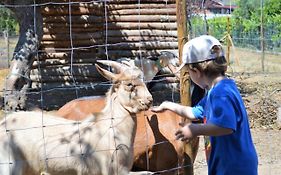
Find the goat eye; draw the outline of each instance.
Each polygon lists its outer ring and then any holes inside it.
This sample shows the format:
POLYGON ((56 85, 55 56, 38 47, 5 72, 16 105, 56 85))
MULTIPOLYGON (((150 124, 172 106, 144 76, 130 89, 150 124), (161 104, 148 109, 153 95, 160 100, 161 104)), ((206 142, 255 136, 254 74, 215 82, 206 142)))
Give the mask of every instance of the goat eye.
POLYGON ((125 90, 130 91, 132 91, 134 89, 134 85, 131 83, 127 83, 129 84, 125 84, 125 90))
POLYGON ((133 89, 135 87, 132 83, 128 83, 130 84, 127 84, 127 87, 131 89, 133 89))

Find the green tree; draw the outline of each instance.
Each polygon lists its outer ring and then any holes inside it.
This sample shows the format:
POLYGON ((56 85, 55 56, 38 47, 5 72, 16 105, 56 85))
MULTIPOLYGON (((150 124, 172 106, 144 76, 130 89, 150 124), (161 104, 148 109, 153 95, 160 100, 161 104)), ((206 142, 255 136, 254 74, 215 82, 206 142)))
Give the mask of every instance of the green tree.
MULTIPOLYGON (((280 47, 281 33, 281 0, 238 0, 237 3, 238 7, 233 14, 235 22, 234 31, 235 35, 240 38, 245 37, 252 39, 260 37, 261 26, 263 26, 266 40, 266 44, 269 48, 276 47, 280 47), (261 24, 261 18, 263 14, 263 24, 261 24)), ((259 42, 253 42, 249 45, 253 45, 259 48, 259 42)))
POLYGON ((269 1, 265 1, 264 12, 264 18, 266 23, 266 27, 269 29, 272 29, 276 31, 269 30, 269 33, 272 33, 272 38, 273 40, 278 42, 278 40, 280 45, 281 35, 281 1, 279 0, 267 0, 269 1))
POLYGON ((9 9, 1 7, 0 8, 0 31, 3 31, 8 29, 9 31, 9 33, 14 33, 12 34, 16 33, 17 26, 18 24, 12 13, 9 9))

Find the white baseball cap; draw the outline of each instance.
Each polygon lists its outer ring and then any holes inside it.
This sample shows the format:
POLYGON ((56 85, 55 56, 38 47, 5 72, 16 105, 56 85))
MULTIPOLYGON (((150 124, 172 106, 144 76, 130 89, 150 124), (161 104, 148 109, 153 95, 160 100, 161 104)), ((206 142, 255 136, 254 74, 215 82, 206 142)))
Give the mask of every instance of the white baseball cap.
POLYGON ((178 72, 187 64, 203 62, 204 61, 216 59, 219 56, 224 56, 224 54, 222 48, 219 54, 213 52, 212 49, 215 46, 220 46, 221 48, 221 43, 215 38, 213 36, 207 35, 203 35, 192 39, 185 44, 183 48, 182 59, 182 63, 179 67, 176 72, 178 72))

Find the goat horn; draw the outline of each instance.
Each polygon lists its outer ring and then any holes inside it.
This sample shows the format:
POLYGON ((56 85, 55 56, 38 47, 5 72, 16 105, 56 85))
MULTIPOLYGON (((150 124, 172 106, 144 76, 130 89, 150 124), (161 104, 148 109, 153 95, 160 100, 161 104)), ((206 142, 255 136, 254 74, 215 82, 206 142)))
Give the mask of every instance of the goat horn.
POLYGON ((124 67, 128 67, 128 66, 118 62, 109 60, 97 60, 97 62, 105 65, 110 66, 114 68, 119 72, 123 72, 121 71, 124 70, 124 67))
POLYGON ((95 64, 97 71, 104 77, 108 80, 113 81, 117 80, 116 79, 116 75, 113 73, 107 70, 102 68, 97 64, 95 64))
POLYGON ((128 66, 132 66, 132 64, 128 61, 125 60, 121 61, 121 63, 127 65, 128 66))

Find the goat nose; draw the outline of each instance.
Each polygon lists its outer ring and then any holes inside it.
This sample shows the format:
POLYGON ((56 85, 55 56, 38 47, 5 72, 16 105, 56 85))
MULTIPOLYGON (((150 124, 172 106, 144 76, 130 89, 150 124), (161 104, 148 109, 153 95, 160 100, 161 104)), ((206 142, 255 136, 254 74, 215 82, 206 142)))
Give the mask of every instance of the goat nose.
POLYGON ((153 100, 152 96, 148 96, 147 99, 148 103, 151 104, 152 104, 153 100))

